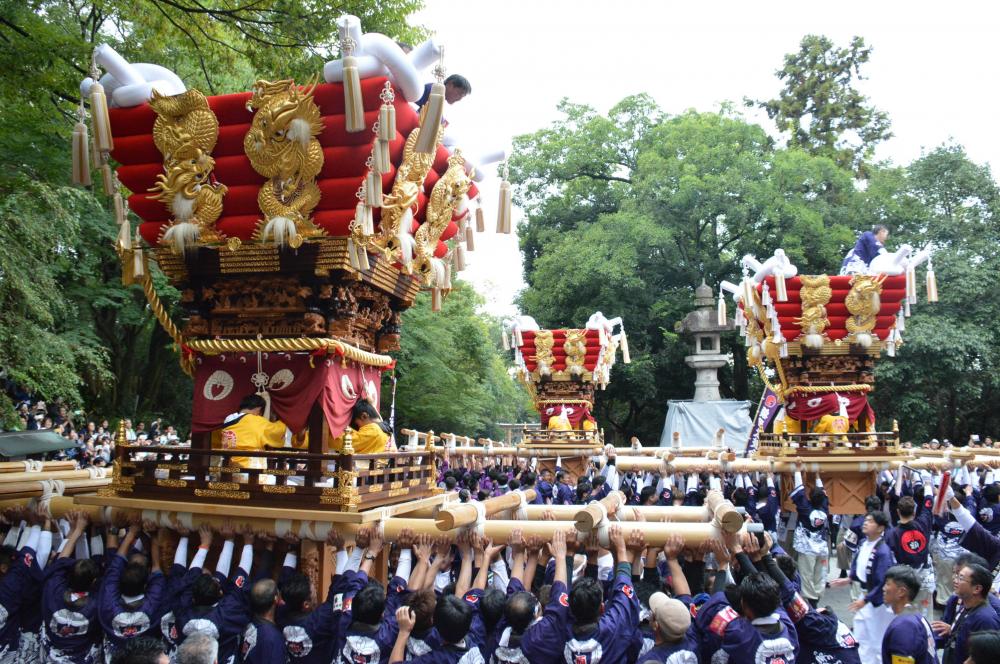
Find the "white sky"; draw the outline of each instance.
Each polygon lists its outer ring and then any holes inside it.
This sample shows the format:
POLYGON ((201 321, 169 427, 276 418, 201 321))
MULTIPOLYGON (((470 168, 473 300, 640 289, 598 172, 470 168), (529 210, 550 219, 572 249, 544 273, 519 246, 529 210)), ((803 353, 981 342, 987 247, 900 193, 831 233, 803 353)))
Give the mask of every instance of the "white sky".
MULTIPOLYGON (((563 96, 605 112, 627 94, 648 92, 666 112, 717 110, 720 101, 773 97, 781 87, 774 73, 806 33, 824 34, 843 47, 857 33, 875 50, 863 73, 868 77, 861 87, 875 106, 889 114, 895 136, 876 155, 902 165, 951 138, 964 146, 974 161, 1000 164, 1000 133, 997 122, 1000 57, 1000 6, 989 1, 906 2, 842 0, 838 2, 702 0, 698 2, 554 0, 425 0, 427 5, 412 21, 429 29, 446 48, 446 67, 469 78, 475 92, 447 112, 451 130, 472 153, 509 144, 511 137, 541 129, 559 116, 554 107, 563 96)), ((462 275, 486 297, 489 312, 502 315, 512 311, 512 300, 523 284, 516 236, 494 235, 497 180, 481 183, 488 231, 476 237, 476 251, 468 255, 470 266, 462 275)), ((773 131, 763 114, 751 117, 773 131)))

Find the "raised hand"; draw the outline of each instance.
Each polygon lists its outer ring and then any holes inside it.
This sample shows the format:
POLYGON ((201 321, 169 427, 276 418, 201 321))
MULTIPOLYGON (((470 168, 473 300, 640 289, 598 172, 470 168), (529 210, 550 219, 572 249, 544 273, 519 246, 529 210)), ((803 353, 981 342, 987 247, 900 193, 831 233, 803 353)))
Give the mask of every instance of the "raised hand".
POLYGON ((666 541, 663 549, 664 553, 667 558, 676 560, 684 548, 684 542, 680 535, 674 534, 669 537, 666 541))
POLYGON ((557 528, 553 533, 551 541, 548 545, 550 554, 554 558, 563 558, 567 555, 566 532, 557 528))

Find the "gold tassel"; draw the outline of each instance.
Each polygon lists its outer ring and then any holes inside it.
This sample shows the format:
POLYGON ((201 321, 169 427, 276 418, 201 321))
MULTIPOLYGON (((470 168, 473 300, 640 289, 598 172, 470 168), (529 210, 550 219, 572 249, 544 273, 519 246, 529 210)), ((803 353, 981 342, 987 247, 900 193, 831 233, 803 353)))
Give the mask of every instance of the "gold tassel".
POLYGON ((468 251, 475 251, 474 240, 474 232, 471 226, 466 226, 465 233, 466 247, 468 251))
POLYGON ((907 298, 911 304, 915 304, 917 300, 916 275, 914 267, 908 267, 906 270, 906 294, 907 298))
POLYGON ((116 191, 115 180, 113 172, 109 164, 105 163, 101 168, 102 184, 106 195, 110 196, 116 191))
POLYGON ((926 295, 928 303, 935 303, 939 301, 935 272, 932 265, 929 262, 926 278, 926 295))
POLYGON ((436 287, 431 290, 431 304, 432 312, 441 312, 441 289, 436 287))
POLYGON ((723 292, 720 290, 717 311, 717 326, 728 326, 727 304, 723 292))
MULTIPOLYGON (((380 107, 379 120, 378 139, 388 144, 396 138, 396 119, 395 108, 391 103, 387 102, 380 107)), ((387 81, 386 85, 389 85, 387 81)))
POLYGON ((744 309, 747 310, 755 304, 754 292, 755 290, 752 280, 747 276, 743 280, 743 297, 744 309))
POLYGON ((420 130, 414 152, 421 154, 432 154, 436 151, 438 134, 440 130, 443 114, 445 88, 442 82, 434 82, 428 100, 424 105, 421 114, 420 130))
POLYGON ((777 271, 775 275, 776 293, 778 302, 787 302, 788 298, 786 286, 786 281, 783 272, 777 271))
MULTIPOLYGON (((360 81, 356 58, 350 55, 344 55, 343 59, 344 65, 343 69, 345 105, 345 128, 348 133, 356 133, 365 130, 364 112, 360 81)), ((348 51, 345 47, 345 53, 353 50, 353 45, 348 51)), ((344 40, 348 43, 352 40, 344 40)))
POLYGON ((129 287, 133 282, 133 275, 135 264, 133 253, 131 250, 125 251, 120 255, 122 266, 122 284, 129 287))
POLYGON ((72 182, 76 185, 88 186, 92 184, 90 169, 90 152, 87 126, 81 119, 74 127, 72 139, 72 182))
POLYGON ((380 175, 373 170, 369 170, 366 176, 365 188, 366 202, 370 208, 381 207, 383 198, 382 181, 380 175))
POLYGON ((102 85, 95 82, 91 87, 90 92, 91 114, 94 135, 93 139, 98 150, 105 152, 111 152, 114 148, 108 111, 107 99, 102 85))
POLYGON ((477 196, 476 203, 477 201, 477 207, 475 212, 476 224, 476 232, 485 232, 485 215, 482 206, 481 198, 477 196))
POLYGON ((630 364, 631 361, 627 337, 623 329, 620 335, 620 346, 622 354, 622 357, 624 364, 630 364))
POLYGON ((524 346, 524 342, 522 332, 518 326, 514 331, 514 339, 516 346, 520 348, 524 346))
POLYGON ((512 199, 512 194, 509 181, 503 180, 500 185, 498 206, 497 229, 496 233, 511 233, 511 222, 510 218, 512 199))

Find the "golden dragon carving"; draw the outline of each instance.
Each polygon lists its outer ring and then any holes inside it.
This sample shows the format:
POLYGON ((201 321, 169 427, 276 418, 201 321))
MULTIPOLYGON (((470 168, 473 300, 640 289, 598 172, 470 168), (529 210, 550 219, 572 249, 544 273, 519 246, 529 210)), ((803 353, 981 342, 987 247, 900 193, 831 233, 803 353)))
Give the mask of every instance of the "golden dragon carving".
POLYGON ((434 186, 425 211, 425 220, 415 233, 415 267, 418 273, 424 276, 425 282, 430 285, 434 270, 432 260, 440 238, 451 222, 455 211, 461 200, 471 186, 471 181, 465 171, 464 160, 458 150, 448 160, 448 169, 434 186))
POLYGON ((826 307, 832 296, 832 289, 829 284, 829 276, 825 275, 801 276, 800 300, 801 304, 801 316, 794 321, 802 329, 803 341, 809 348, 821 348, 824 341, 824 333, 829 324, 826 307))
POLYGON ((321 144, 316 137, 323 129, 320 111, 313 98, 315 83, 309 88, 297 87, 292 79, 273 82, 258 80, 247 108, 256 110, 251 127, 244 139, 244 149, 254 169, 269 180, 261 187, 257 200, 265 221, 257 229, 257 238, 265 237, 273 220, 291 220, 298 235, 292 237, 289 243, 293 246, 301 245, 301 237, 313 237, 323 234, 312 222, 311 215, 320 200, 321 192, 315 181, 323 166, 324 158, 321 144))
POLYGON ((150 197, 165 204, 173 216, 160 241, 172 243, 175 250, 183 251, 186 245, 198 240, 202 243, 216 243, 222 240, 214 225, 221 215, 227 187, 213 181, 212 174, 215 163, 211 155, 218 138, 218 122, 202 92, 191 89, 179 95, 165 96, 153 91, 149 104, 157 114, 153 129, 154 143, 164 157, 164 173, 158 175, 156 185, 148 191, 156 194, 150 197))
POLYGON ((535 357, 538 364, 537 369, 539 375, 550 375, 555 362, 555 357, 553 352, 554 344, 554 338, 552 330, 537 330, 534 337, 535 357))
POLYGON ((881 307, 880 296, 885 275, 854 275, 851 280, 851 289, 845 299, 845 305, 850 315, 845 322, 848 333, 849 342, 867 347, 872 341, 871 334, 877 323, 877 317, 881 307))
POLYGON ((584 365, 586 354, 586 334, 584 330, 575 329, 567 330, 566 337, 563 347, 566 354, 566 370, 572 375, 582 375, 584 372, 584 365))

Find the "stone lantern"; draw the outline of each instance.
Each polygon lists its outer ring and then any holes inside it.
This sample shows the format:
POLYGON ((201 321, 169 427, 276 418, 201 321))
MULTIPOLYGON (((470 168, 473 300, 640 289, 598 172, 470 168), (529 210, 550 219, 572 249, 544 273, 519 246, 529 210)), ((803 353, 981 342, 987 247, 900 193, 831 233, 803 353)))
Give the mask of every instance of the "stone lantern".
POLYGON ((695 290, 695 310, 689 313, 677 326, 678 331, 692 336, 694 341, 694 353, 685 357, 685 363, 696 371, 694 402, 721 401, 717 371, 728 362, 728 356, 721 353, 721 334, 734 328, 733 320, 728 318, 725 325, 719 325, 713 290, 703 281, 695 290))

